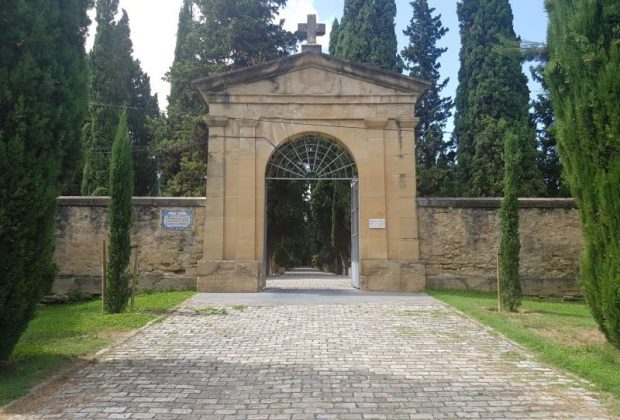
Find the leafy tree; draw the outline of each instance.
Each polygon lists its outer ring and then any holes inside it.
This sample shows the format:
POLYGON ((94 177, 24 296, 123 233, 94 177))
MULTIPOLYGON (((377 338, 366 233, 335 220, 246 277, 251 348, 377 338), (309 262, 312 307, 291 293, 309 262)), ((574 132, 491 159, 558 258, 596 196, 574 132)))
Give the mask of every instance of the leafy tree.
POLYGON ((167 121, 159 121, 157 128, 157 157, 165 194, 172 195, 204 195, 207 158, 208 129, 202 118, 209 111, 191 82, 195 79, 259 63, 287 55, 293 50, 297 41, 295 35, 283 29, 283 22, 274 22, 280 7, 285 4, 286 0, 261 0, 238 2, 223 0, 185 0, 180 11, 177 41, 174 61, 167 78, 171 85, 167 121))
POLYGON ((441 65, 438 61, 442 54, 446 52, 448 48, 439 48, 436 43, 449 31, 441 24, 441 15, 433 16, 435 9, 429 7, 427 0, 415 0, 410 3, 413 8, 413 16, 404 34, 409 37, 409 44, 401 53, 411 76, 434 82, 432 86, 416 104, 416 116, 421 119, 416 131, 417 187, 419 196, 442 195, 447 195, 449 171, 454 159, 454 153, 450 151, 451 143, 444 140, 444 130, 448 119, 451 115, 451 109, 454 103, 450 97, 443 98, 439 95, 448 83, 449 79, 440 80, 440 69, 441 65))
POLYGON ((136 168, 136 192, 141 195, 155 195, 157 191, 155 160, 149 151, 152 135, 147 125, 147 118, 159 115, 157 98, 151 95, 149 77, 142 71, 139 61, 132 59, 133 46, 130 38, 129 19, 124 9, 121 18, 118 22, 114 19, 118 11, 118 0, 98 0, 97 5, 97 31, 89 62, 90 76, 90 91, 89 120, 84 131, 85 157, 82 184, 82 195, 108 195, 109 171, 109 155, 116 128, 119 122, 119 108, 129 106, 129 117, 130 137, 136 151, 135 162, 136 168))
POLYGON ((289 55, 295 49, 298 39, 294 34, 283 29, 283 21, 276 20, 279 10, 286 5, 286 0, 260 0, 232 2, 228 0, 196 0, 202 15, 197 28, 202 47, 201 56, 210 67, 210 74, 218 73, 223 71, 246 67, 289 55))
POLYGON ((394 0, 345 0, 343 16, 337 31, 337 39, 332 34, 334 45, 333 54, 330 41, 330 53, 336 57, 364 64, 381 69, 401 72, 403 68, 402 60, 398 55, 395 28, 396 5, 394 0))
POLYGON ((600 328, 613 345, 620 348, 620 111, 617 104, 620 93, 620 9, 616 0, 549 0, 546 4, 550 19, 549 38, 550 63, 546 71, 546 79, 551 92, 551 99, 557 120, 558 142, 566 177, 580 212, 585 245, 581 266, 580 281, 585 297, 600 328))
POLYGON ((64 186, 63 182, 71 177, 79 158, 81 125, 84 119, 87 99, 87 73, 84 43, 89 21, 86 12, 90 2, 82 0, 19 0, 0 2, 0 21, 3 29, 0 33, 0 136, 0 257, 0 363, 7 360, 21 335, 34 315, 37 303, 50 289, 56 273, 52 260, 54 245, 54 230, 57 196, 64 186))
MULTIPOLYGON (((501 205, 500 216, 501 220, 500 249, 500 268, 501 308, 514 312, 521 302, 521 289, 519 273, 519 257, 520 249, 517 183, 521 156, 520 157, 519 138, 515 133, 507 130, 504 149, 504 195, 501 205)), ((501 120, 500 125, 505 124, 501 120)))
POLYGON ((131 145, 129 137, 129 132, 127 112, 122 112, 112 148, 112 152, 110 164, 110 184, 109 189, 111 196, 111 200, 109 208, 109 218, 110 228, 108 252, 109 257, 104 302, 104 308, 107 313, 120 313, 126 308, 129 297, 129 278, 128 267, 131 254, 132 199, 133 193, 133 167, 131 145))
POLYGON ((538 155, 534 129, 529 120, 529 94, 526 75, 522 72, 519 41, 514 32, 512 11, 508 0, 462 0, 457 5, 462 45, 460 56, 459 86, 456 94, 455 132, 454 139, 457 146, 457 156, 459 169, 460 193, 467 196, 502 196, 503 162, 501 158, 506 134, 497 122, 504 120, 506 129, 519 133, 520 149, 522 157, 519 182, 519 194, 533 196, 540 194, 543 188, 542 179, 537 166, 538 155))

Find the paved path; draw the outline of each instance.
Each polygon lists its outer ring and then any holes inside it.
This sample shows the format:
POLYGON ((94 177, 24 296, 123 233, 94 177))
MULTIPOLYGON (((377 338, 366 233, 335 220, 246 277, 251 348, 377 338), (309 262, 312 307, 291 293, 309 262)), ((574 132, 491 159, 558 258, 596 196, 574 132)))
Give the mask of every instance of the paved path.
POLYGON ((31 417, 260 419, 403 419, 456 417, 471 418, 606 418, 605 412, 597 401, 583 389, 584 385, 535 362, 515 345, 432 299, 420 296, 388 302, 369 303, 256 306, 227 310, 226 314, 214 315, 201 304, 205 299, 199 296, 181 309, 103 356, 100 361, 70 375, 67 380, 11 408, 8 415, 20 414, 31 417))

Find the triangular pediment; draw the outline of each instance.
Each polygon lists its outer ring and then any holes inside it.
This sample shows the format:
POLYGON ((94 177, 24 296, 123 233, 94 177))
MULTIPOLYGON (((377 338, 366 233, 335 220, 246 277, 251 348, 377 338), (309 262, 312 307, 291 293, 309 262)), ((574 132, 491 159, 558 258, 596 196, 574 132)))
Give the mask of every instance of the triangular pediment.
POLYGON ((339 95, 367 95, 406 94, 419 96, 430 86, 429 82, 378 69, 344 60, 337 59, 325 54, 307 52, 215 76, 196 80, 194 84, 205 97, 218 94, 241 95, 339 95))

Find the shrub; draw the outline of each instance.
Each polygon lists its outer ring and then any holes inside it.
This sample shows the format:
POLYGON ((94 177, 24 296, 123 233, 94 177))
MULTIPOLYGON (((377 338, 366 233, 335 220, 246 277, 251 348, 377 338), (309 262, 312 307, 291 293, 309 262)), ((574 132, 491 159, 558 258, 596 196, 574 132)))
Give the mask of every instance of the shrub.
POLYGON ((559 153, 564 165, 566 177, 580 212, 585 248, 582 258, 580 282, 585 297, 600 328, 612 344, 620 349, 620 109, 617 102, 620 97, 620 37, 619 33, 620 11, 617 0, 548 0, 546 4, 550 16, 549 39, 550 60, 546 73, 546 80, 550 88, 552 103, 557 120, 559 153))
POLYGON ((519 139, 512 130, 505 135, 504 156, 504 177, 503 181, 504 195, 501 206, 500 216, 501 220, 500 247, 500 282, 501 292, 500 297, 502 309, 507 309, 512 312, 520 305, 522 295, 519 274, 519 258, 520 248, 518 202, 517 188, 518 170, 520 158, 519 145, 519 139))
POLYGON ((126 110, 121 116, 117 132, 114 140, 110 165, 110 185, 111 201, 109 209, 110 226, 108 256, 107 277, 104 301, 104 310, 109 313, 119 313, 125 310, 130 294, 128 269, 131 252, 131 229, 133 182, 133 165, 126 110))
POLYGON ((290 268, 292 259, 290 254, 286 248, 282 247, 278 247, 274 252, 273 257, 273 261, 276 266, 286 268, 290 268))

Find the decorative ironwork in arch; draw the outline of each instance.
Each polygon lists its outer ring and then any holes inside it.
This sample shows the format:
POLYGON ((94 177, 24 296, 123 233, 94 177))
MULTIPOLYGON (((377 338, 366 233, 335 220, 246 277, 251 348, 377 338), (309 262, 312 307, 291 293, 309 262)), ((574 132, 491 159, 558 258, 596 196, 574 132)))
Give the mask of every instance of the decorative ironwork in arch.
POLYGON ((352 180, 358 178, 357 167, 350 153, 336 142, 320 135, 306 135, 278 147, 273 154, 268 164, 266 176, 267 179, 292 180, 352 180))

